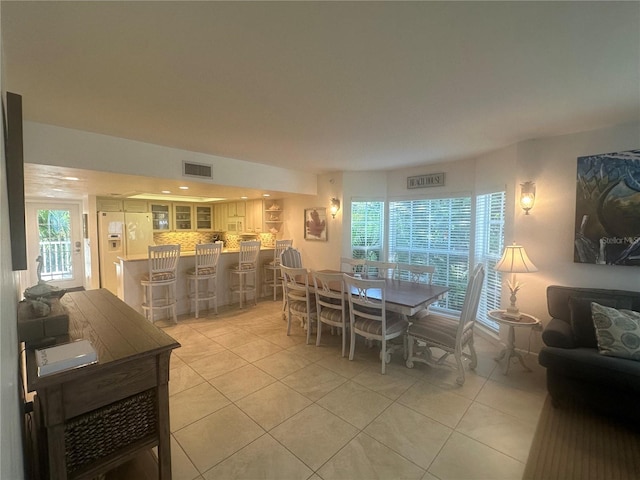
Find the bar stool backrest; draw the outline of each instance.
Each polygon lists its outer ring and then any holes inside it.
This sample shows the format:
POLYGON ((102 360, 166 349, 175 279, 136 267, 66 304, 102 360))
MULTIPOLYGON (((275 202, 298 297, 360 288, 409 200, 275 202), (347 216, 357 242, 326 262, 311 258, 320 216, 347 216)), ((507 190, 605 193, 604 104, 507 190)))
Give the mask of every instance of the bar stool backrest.
POLYGON ((292 239, 284 239, 282 240, 276 240, 274 252, 274 256, 273 265, 275 266, 280 265, 281 261, 281 255, 286 248, 292 247, 293 241, 292 239))
POLYGON ((220 254, 222 250, 222 243, 208 243, 204 244, 196 244, 196 256, 195 260, 196 270, 196 274, 205 275, 215 274, 216 272, 220 254))
POLYGON ((246 269, 255 269, 260 250, 261 242, 258 240, 253 240, 249 241, 240 241, 239 262, 239 269, 243 270, 246 269))
POLYGON ((171 274, 175 275, 180 254, 180 244, 171 245, 149 246, 148 251, 149 278, 152 280, 161 279, 160 277, 167 274, 171 274))

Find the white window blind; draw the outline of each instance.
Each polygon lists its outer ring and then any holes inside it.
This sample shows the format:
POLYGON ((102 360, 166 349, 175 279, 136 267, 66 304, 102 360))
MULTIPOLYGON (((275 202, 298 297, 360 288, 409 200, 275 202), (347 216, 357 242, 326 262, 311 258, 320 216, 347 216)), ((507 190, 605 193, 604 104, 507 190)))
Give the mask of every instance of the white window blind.
POLYGON ((501 304, 501 296, 502 274, 494 269, 502 254, 504 245, 505 192, 497 192, 484 195, 476 196, 476 227, 475 250, 475 261, 485 265, 485 278, 480 300, 477 317, 478 321, 494 331, 498 331, 499 325, 486 315, 489 310, 499 309, 501 304))
POLYGON ((471 225, 471 197, 466 197, 452 198, 412 200, 389 202, 389 261, 423 265, 432 265, 436 268, 433 280, 434 284, 452 287, 446 298, 438 303, 439 307, 456 312, 461 311, 465 295, 469 265, 471 225))
POLYGON ((352 258, 364 258, 377 261, 382 260, 383 252, 384 208, 384 202, 380 201, 357 201, 351 203, 351 240, 352 258))

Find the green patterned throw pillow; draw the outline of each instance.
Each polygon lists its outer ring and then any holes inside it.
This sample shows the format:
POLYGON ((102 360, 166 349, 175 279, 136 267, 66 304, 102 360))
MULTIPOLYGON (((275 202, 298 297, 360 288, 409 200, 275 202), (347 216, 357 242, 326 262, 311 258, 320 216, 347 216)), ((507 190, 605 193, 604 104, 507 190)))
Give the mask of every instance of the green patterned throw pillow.
POLYGON ((594 302, 591 305, 593 319, 600 353, 604 355, 625 358, 635 360, 640 360, 640 312, 628 310, 619 310, 610 307, 606 307, 594 302))

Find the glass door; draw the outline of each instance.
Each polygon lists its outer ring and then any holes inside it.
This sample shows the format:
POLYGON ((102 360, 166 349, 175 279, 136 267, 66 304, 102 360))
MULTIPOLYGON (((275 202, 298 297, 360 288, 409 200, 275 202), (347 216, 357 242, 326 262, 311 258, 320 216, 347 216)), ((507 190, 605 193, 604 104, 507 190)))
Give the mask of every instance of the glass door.
POLYGON ((62 288, 82 287, 84 283, 84 261, 82 253, 82 230, 79 204, 45 204, 28 202, 26 211, 27 229, 28 272, 31 285, 35 285, 40 279, 52 285, 62 288))

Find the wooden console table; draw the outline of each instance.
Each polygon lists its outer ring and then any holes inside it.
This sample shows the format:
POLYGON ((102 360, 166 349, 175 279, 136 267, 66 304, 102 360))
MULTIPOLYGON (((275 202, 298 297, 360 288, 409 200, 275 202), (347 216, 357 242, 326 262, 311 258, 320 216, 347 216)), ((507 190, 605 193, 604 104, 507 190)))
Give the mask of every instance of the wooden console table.
POLYGON ((154 447, 158 446, 158 471, 160 479, 171 479, 171 461, 168 388, 170 355, 173 348, 181 347, 179 343, 149 322, 145 318, 105 289, 66 293, 61 302, 69 312, 69 336, 60 338, 60 342, 88 339, 98 353, 98 363, 38 378, 34 351, 26 351, 27 389, 35 394, 34 411, 44 457, 48 457, 48 474, 51 479, 77 479, 92 478, 113 468, 154 447))

